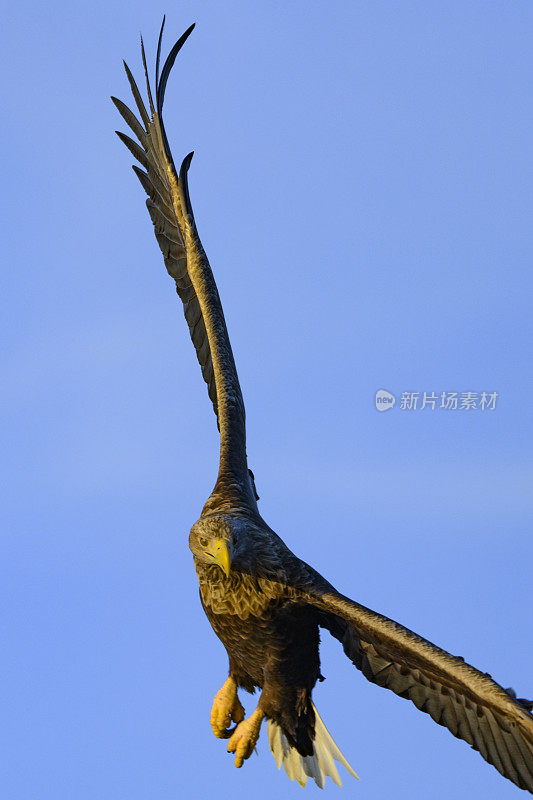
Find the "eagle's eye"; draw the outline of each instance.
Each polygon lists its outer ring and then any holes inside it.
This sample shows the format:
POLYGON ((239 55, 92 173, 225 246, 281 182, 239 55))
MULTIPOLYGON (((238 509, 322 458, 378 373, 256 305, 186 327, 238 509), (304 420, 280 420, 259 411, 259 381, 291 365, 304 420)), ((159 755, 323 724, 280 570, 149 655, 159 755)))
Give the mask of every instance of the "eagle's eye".
POLYGON ((204 537, 200 537, 199 542, 202 547, 206 547, 207 545, 207 539, 204 537))

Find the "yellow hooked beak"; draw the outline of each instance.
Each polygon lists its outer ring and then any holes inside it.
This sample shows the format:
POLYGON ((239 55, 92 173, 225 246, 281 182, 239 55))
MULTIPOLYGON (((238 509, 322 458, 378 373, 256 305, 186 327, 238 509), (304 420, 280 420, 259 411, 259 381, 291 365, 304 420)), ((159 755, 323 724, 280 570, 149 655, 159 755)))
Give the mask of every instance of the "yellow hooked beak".
POLYGON ((231 550, 224 539, 218 539, 207 549, 207 553, 212 556, 214 560, 221 568, 226 576, 229 577, 231 565, 231 550))

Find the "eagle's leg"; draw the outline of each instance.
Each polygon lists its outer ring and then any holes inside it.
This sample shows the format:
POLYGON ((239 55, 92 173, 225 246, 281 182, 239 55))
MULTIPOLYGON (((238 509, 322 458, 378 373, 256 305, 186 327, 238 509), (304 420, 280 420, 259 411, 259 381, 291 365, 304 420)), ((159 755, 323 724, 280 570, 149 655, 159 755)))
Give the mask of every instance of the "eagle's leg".
POLYGON ((239 723, 245 718, 244 709, 239 700, 237 693, 237 684, 234 679, 230 676, 216 694, 213 702, 210 719, 213 732, 216 737, 221 738, 227 738, 226 733, 232 719, 235 723, 239 723))
POLYGON ((266 715, 264 711, 258 706, 251 716, 238 724, 233 734, 228 742, 227 749, 229 753, 236 753, 235 766, 238 768, 242 767, 244 760, 248 759, 252 753, 258 740, 262 722, 266 715))

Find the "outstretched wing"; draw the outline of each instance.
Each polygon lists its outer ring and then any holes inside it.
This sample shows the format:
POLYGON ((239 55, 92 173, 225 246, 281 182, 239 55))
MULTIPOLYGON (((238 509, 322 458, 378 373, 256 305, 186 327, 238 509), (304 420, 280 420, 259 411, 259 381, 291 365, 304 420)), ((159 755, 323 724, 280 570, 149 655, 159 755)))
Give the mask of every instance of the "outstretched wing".
POLYGON ((148 196, 146 203, 168 272, 175 281, 178 294, 182 301, 191 337, 217 418, 221 441, 220 476, 211 499, 210 510, 223 503, 246 505, 256 508, 253 489, 247 467, 245 433, 245 414, 243 400, 219 295, 209 263, 199 238, 190 201, 187 176, 193 153, 185 156, 178 174, 174 165, 163 121, 162 113, 167 80, 177 55, 194 28, 194 24, 189 27, 172 48, 159 76, 161 45, 164 22, 163 18, 156 57, 155 108, 146 65, 144 46, 141 38, 141 49, 146 81, 150 115, 147 110, 131 72, 125 63, 125 69, 141 120, 119 99, 111 98, 139 142, 120 132, 116 132, 141 166, 133 168, 148 196))
POLYGON ((430 715, 435 722, 448 728, 454 736, 465 740, 504 776, 521 788, 533 792, 533 716, 529 712, 531 703, 517 699, 512 689, 505 690, 490 677, 395 622, 360 605, 337 593, 319 580, 309 583, 299 594, 300 599, 315 606, 320 612, 320 624, 342 643, 345 653, 370 681, 412 701, 418 709, 430 715))

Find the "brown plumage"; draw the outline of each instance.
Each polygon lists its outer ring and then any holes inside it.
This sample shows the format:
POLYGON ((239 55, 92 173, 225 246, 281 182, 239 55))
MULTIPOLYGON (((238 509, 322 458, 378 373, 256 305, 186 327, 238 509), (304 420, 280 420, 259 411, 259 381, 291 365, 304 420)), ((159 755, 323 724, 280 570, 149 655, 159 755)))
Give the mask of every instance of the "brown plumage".
POLYGON ((409 700, 457 737, 465 740, 505 777, 533 793, 533 718, 530 703, 501 687, 488 676, 389 619, 342 596, 312 568, 296 557, 260 517, 253 477, 247 466, 244 405, 218 292, 197 231, 189 197, 187 174, 193 154, 188 155, 176 172, 161 115, 167 79, 179 51, 192 31, 192 25, 173 47, 159 75, 162 27, 156 59, 156 101, 154 105, 142 46, 150 113, 146 109, 127 65, 126 70, 141 121, 119 100, 112 100, 140 143, 119 132, 119 136, 144 169, 133 167, 148 196, 147 205, 168 272, 174 280, 217 419, 221 441, 218 479, 198 521, 193 525, 189 540, 199 580, 201 601, 209 621, 227 649, 230 676, 214 700, 211 726, 218 737, 229 738, 228 750, 236 753, 236 765, 240 767, 255 747, 263 717, 268 719, 270 744, 277 762, 304 784, 309 775, 322 787, 327 773, 338 781, 334 759, 351 769, 327 733, 312 703, 312 690, 320 675, 319 628, 325 628, 341 642, 345 652, 367 679, 409 700), (262 689, 256 712, 245 721, 236 688, 262 689), (238 724, 228 731, 231 718, 238 724))

